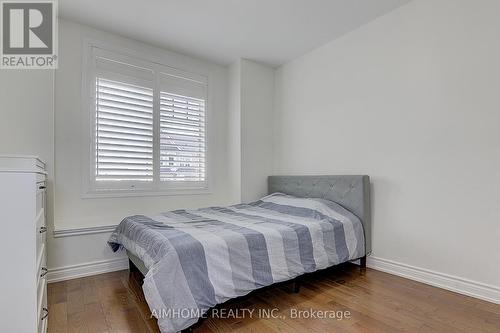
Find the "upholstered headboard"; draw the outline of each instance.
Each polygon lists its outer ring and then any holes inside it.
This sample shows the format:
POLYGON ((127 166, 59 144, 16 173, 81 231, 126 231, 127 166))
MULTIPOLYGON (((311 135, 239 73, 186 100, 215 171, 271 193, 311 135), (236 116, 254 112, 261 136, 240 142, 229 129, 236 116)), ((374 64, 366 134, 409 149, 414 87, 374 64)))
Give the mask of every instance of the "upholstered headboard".
POLYGON ((371 254, 371 220, 370 197, 370 183, 369 176, 363 175, 327 175, 323 176, 268 176, 268 193, 280 192, 300 197, 313 197, 327 199, 336 202, 353 213, 360 218, 364 227, 366 246, 366 254, 371 254))

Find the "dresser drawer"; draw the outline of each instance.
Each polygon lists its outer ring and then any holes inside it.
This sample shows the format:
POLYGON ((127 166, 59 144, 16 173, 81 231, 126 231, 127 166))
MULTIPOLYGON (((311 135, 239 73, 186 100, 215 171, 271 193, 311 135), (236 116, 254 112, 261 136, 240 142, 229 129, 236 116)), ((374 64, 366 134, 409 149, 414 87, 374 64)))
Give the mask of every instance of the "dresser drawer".
POLYGON ((46 292, 46 288, 47 282, 46 277, 41 277, 43 278, 38 279, 37 293, 37 302, 39 315, 44 305, 43 303, 46 302, 46 292))
POLYGON ((40 321, 38 329, 38 333, 45 333, 47 332, 48 324, 48 318, 44 318, 46 319, 40 320, 40 321))
POLYGON ((0 244, 0 252, 7 259, 4 266, 7 270, 1 273, 3 277, 0 298, 0 333, 29 333, 46 332, 48 319, 40 320, 46 314, 47 302, 46 280, 49 276, 40 277, 48 259, 44 256, 47 251, 45 238, 47 234, 43 232, 47 224, 47 207, 50 213, 51 206, 47 204, 48 195, 45 187, 50 186, 45 169, 45 164, 35 157, 23 156, 0 156, 0 199, 1 205, 3 238, 0 244), (14 278, 9 278, 9 272, 15 272, 14 278))
POLYGON ((39 258, 37 258, 37 281, 41 280, 40 279, 45 277, 48 271, 47 268, 46 249, 44 245, 40 254, 39 258))
POLYGON ((45 217, 42 210, 42 212, 37 216, 37 219, 35 223, 36 251, 36 262, 39 263, 42 257, 42 255, 45 249, 47 230, 45 219, 45 217))
POLYGON ((37 182, 36 187, 36 215, 34 216, 38 216, 42 209, 44 210, 44 216, 46 213, 45 214, 46 206, 46 183, 47 182, 43 181, 41 182, 37 182))
POLYGON ((45 333, 47 329, 48 315, 49 309, 48 311, 47 302, 47 296, 46 279, 44 278, 40 281, 41 285, 39 288, 41 289, 38 296, 38 319, 39 317, 38 326, 38 332, 41 333, 45 333))
POLYGON ((44 270, 40 270, 39 274, 37 278, 37 303, 40 307, 40 304, 43 298, 43 294, 46 288, 46 275, 41 273, 44 270))

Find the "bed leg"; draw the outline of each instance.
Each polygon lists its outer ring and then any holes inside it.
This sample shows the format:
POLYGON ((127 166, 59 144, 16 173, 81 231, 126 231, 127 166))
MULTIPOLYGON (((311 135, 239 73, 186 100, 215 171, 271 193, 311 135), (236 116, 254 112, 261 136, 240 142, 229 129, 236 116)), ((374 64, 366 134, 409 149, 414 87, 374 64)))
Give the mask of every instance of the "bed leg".
POLYGON ((142 273, 133 262, 129 259, 129 278, 130 278, 135 281, 140 285, 138 286, 142 286, 143 284, 144 277, 142 273))
POLYGON ((292 288, 292 292, 295 293, 299 293, 300 291, 301 282, 299 278, 295 278, 293 282, 292 288))
POLYGON ((131 273, 136 272, 140 271, 139 270, 131 260, 129 258, 129 270, 131 273))
POLYGON ((179 333, 192 333, 194 332, 192 328, 190 327, 188 328, 183 330, 179 333))
POLYGON ((362 257, 358 260, 360 260, 360 269, 362 269, 362 270, 366 269, 366 256, 365 256, 363 257, 362 257))

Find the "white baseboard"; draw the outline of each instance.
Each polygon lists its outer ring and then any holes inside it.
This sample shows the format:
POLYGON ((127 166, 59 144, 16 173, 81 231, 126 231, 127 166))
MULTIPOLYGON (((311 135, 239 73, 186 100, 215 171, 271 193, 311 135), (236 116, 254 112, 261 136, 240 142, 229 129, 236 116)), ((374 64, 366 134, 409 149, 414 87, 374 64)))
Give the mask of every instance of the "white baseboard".
POLYGON ((119 258, 115 259, 112 259, 69 266, 49 269, 47 276, 48 283, 56 282, 78 278, 94 275, 116 271, 128 269, 128 258, 119 258))
MULTIPOLYGON (((455 292, 480 299, 495 303, 500 305, 500 288, 493 286, 449 275, 396 262, 390 260, 374 257, 368 257, 367 262, 367 266, 373 269, 381 271, 413 280, 455 292)), ((49 283, 67 280, 121 270, 128 269, 128 258, 118 258, 82 264, 50 269, 47 275, 47 279, 49 283)))
POLYGON ((367 266, 374 269, 413 280, 437 287, 491 302, 500 304, 500 288, 493 286, 441 273, 400 263, 385 259, 374 257, 367 257, 367 266))

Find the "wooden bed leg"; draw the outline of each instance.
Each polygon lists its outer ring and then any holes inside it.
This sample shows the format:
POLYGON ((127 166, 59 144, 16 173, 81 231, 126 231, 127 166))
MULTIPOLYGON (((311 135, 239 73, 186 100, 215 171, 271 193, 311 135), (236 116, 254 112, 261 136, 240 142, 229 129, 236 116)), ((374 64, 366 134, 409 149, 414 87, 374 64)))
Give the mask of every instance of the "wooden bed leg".
POLYGON ((360 260, 360 269, 362 269, 362 270, 366 269, 366 256, 365 256, 363 257, 362 257, 358 260, 360 260))
POLYGON ((188 328, 187 328, 181 331, 180 333, 192 333, 194 332, 192 328, 190 327, 188 328))

